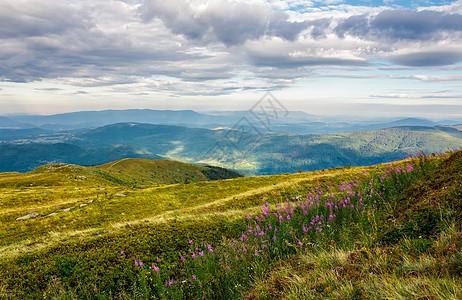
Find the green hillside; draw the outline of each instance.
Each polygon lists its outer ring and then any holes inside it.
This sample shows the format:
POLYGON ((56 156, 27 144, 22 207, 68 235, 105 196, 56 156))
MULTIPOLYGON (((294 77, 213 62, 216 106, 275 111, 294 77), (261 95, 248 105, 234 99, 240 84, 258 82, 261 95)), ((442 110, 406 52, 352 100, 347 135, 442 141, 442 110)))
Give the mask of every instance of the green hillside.
POLYGON ((296 135, 282 134, 271 136, 268 140, 264 140, 253 152, 253 160, 258 162, 258 173, 281 172, 295 172, 299 169, 306 171, 349 165, 356 166, 375 164, 398 160, 408 155, 412 155, 422 150, 428 153, 439 153, 451 148, 459 148, 462 144, 462 132, 452 128, 434 127, 396 127, 385 129, 338 134, 318 135, 296 135))
POLYGON ((5 188, 15 187, 20 188, 39 186, 55 187, 66 186, 72 187, 113 185, 122 186, 153 186, 214 180, 220 180, 241 177, 241 175, 232 171, 218 167, 196 165, 167 160, 159 160, 137 159, 130 158, 111 162, 106 164, 94 166, 83 166, 61 163, 45 165, 37 168, 31 172, 25 173, 12 172, 0 173, 0 187, 5 188))
POLYGON ((78 145, 105 146, 123 143, 176 160, 194 163, 203 163, 219 166, 250 175, 280 174, 285 172, 310 171, 349 165, 356 166, 376 164, 397 160, 422 150, 428 153, 439 153, 449 148, 459 148, 462 144, 462 132, 454 128, 440 127, 397 127, 385 129, 334 134, 273 134, 269 133, 262 135, 250 130, 243 135, 239 132, 233 132, 225 130, 211 130, 162 125, 121 123, 106 126, 89 131, 79 136, 78 145))
POLYGON ((423 149, 427 153, 439 153, 445 150, 459 148, 462 144, 462 132, 455 128, 445 127, 397 127, 385 129, 333 134, 310 134, 300 135, 283 133, 257 132, 251 129, 245 132, 239 131, 201 129, 178 126, 129 123, 119 123, 92 129, 84 129, 72 132, 53 134, 37 139, 21 139, 8 142, 25 144, 0 144, 0 171, 26 172, 46 163, 68 163, 82 165, 96 165, 126 158, 169 159, 185 162, 212 165, 236 171, 246 175, 268 175, 318 170, 349 165, 354 166, 377 164, 401 159, 407 155, 411 155, 423 149), (59 141, 63 143, 51 144, 59 141))
POLYGON ((186 183, 202 181, 227 179, 241 177, 241 175, 229 170, 218 167, 203 166, 184 163, 168 160, 127 159, 117 161, 89 168, 90 172, 98 171, 101 176, 111 181, 125 185, 152 185, 165 184, 186 183))
MULTIPOLYGON (((141 170, 159 168, 139 159, 125 166, 124 161, 91 168, 61 165, 45 166, 27 174, 11 173, 1 174, 0 221, 0 265, 4 271, 0 275, 0 298, 83 299, 132 299, 149 298, 172 299, 194 299, 204 297, 208 299, 290 299, 416 298, 457 299, 462 296, 460 281, 462 261, 461 201, 462 151, 448 158, 441 156, 426 156, 388 164, 369 167, 348 167, 314 172, 163 185, 134 186, 117 184, 98 175, 102 173, 111 175, 126 170, 125 181, 130 182, 136 174, 136 163, 143 164, 141 170), (29 180, 47 175, 50 181, 29 180), (59 184, 49 185, 53 176, 59 184)), ((138 180, 149 180, 142 172, 138 180)))

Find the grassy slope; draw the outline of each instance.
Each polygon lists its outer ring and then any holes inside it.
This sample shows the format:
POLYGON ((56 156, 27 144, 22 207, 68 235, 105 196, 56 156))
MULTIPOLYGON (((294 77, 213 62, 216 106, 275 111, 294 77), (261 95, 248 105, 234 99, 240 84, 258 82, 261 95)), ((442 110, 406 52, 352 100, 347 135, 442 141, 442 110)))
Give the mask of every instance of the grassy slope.
POLYGON ((96 171, 109 175, 108 179, 126 185, 152 185, 196 182, 209 180, 226 179, 239 177, 239 174, 223 169, 190 164, 167 160, 126 159, 97 166, 90 169, 96 171), (212 174, 215 170, 217 174, 212 174))
POLYGON ((459 151, 441 164, 437 169, 405 190, 404 195, 390 202, 385 214, 376 223, 378 233, 369 240, 351 239, 349 245, 338 245, 333 242, 330 246, 319 249, 275 263, 270 267, 272 271, 262 280, 256 283, 252 291, 247 294, 246 299, 412 299, 460 299, 462 295, 462 178, 462 152, 459 151))
POLYGON ((262 195, 270 195, 279 196, 281 192, 288 188, 293 190, 306 182, 317 182, 333 176, 347 177, 353 170, 346 172, 335 170, 324 173, 300 174, 256 177, 252 178, 238 178, 230 180, 165 185, 177 181, 177 177, 188 171, 196 177, 188 177, 191 181, 207 179, 202 172, 206 167, 168 161, 125 160, 94 167, 86 167, 64 164, 46 165, 28 173, 0 173, 0 186, 2 190, 0 201, 1 214, 0 237, 0 245, 4 247, 1 252, 5 256, 10 248, 14 252, 23 245, 33 248, 66 238, 82 231, 93 231, 103 228, 120 227, 120 224, 140 222, 145 219, 158 220, 165 214, 179 218, 220 211, 235 210, 259 202, 262 195), (31 212, 39 212, 38 218, 22 221, 14 220, 31 212), (149 173, 163 171, 163 177, 152 178, 149 173), (133 183, 154 183, 141 188, 133 183), (61 210, 71 208, 67 213, 61 210), (178 168, 171 173, 172 167, 178 168), (58 215, 46 216, 53 213, 58 215), (51 239, 50 232, 54 235, 51 239))
MULTIPOLYGON (((178 253, 186 251, 185 239, 218 243, 223 233, 229 237, 237 237, 243 228, 242 220, 246 214, 259 211, 264 198, 271 203, 281 202, 287 197, 305 194, 316 186, 337 186, 363 171, 372 167, 335 169, 308 173, 235 179, 220 181, 150 187, 142 189, 117 185, 97 177, 85 180, 70 178, 60 181, 60 186, 48 186, 47 181, 35 181, 33 186, 21 176, 33 176, 37 174, 1 174, 0 179, 13 178, 23 184, 3 186, 1 200, 1 264, 7 271, 0 275, 0 296, 29 295, 42 298, 46 292, 63 296, 62 291, 70 289, 80 296, 91 297, 92 285, 115 291, 137 278, 132 266, 134 258, 150 261, 161 259, 164 264, 176 262, 178 253), (14 221, 15 217, 23 215, 29 210, 38 211, 42 214, 33 220, 14 221), (75 207, 69 213, 61 212, 51 217, 43 217, 47 212, 57 211, 63 207, 75 207), (112 196, 116 193, 125 193, 125 197, 112 196), (126 257, 120 255, 120 250, 126 251, 126 257)), ((361 298, 381 293, 381 297, 399 298, 392 286, 400 280, 403 292, 429 286, 422 295, 437 295, 436 290, 441 282, 451 288, 450 279, 460 275, 460 257, 456 255, 461 249, 460 218, 460 180, 462 160, 460 152, 456 157, 442 165, 425 180, 417 183, 406 192, 407 200, 391 208, 374 241, 352 240, 349 247, 336 246, 278 262, 272 266, 265 279, 258 280, 246 297, 251 298, 361 298), (427 232, 419 231, 420 218, 414 219, 416 207, 420 211, 444 211, 448 221, 444 224, 440 218, 434 219, 436 230, 430 238, 427 232), (413 274, 424 281, 412 286, 409 278, 413 274), (441 202, 432 201, 427 195, 432 195, 441 202), (442 268, 437 266, 443 260, 442 268)))
POLYGON ((44 290, 48 285, 31 273, 43 273, 47 280, 62 275, 56 266, 58 257, 85 258, 78 273, 82 276, 91 276, 83 270, 99 268, 95 263, 105 261, 101 267, 108 270, 108 275, 120 272, 126 265, 106 265, 122 249, 133 249, 132 255, 155 256, 172 261, 176 249, 182 249, 181 243, 187 236, 219 242, 222 236, 216 232, 224 228, 233 237, 240 229, 240 221, 247 213, 259 210, 263 197, 273 203, 296 193, 305 193, 309 188, 329 182, 340 182, 362 171, 362 169, 337 169, 308 173, 223 180, 139 188, 131 186, 122 186, 90 174, 86 168, 66 165, 54 165, 54 170, 40 170, 26 174, 12 173, 0 175, 2 190, 0 201, 1 213, 0 219, 1 263, 9 272, 0 276, 3 288, 11 285, 14 290, 27 288, 33 281, 34 291, 44 290), (15 221, 17 217, 24 216, 30 212, 39 212, 39 216, 30 220, 15 221), (17 276, 20 270, 23 281, 14 280, 9 276, 17 276), (12 267, 11 262, 15 262, 17 267, 12 267), (67 213, 61 210, 71 208, 67 213), (87 176, 83 180, 77 176, 87 176), (58 214, 47 217, 51 213, 58 214))
POLYGON ((63 239, 67 236, 64 232, 86 230, 96 227, 107 227, 114 223, 129 222, 143 218, 152 217, 152 213, 163 213, 177 209, 182 206, 194 206, 208 200, 209 194, 229 196, 230 191, 240 191, 231 184, 221 183, 209 183, 204 185, 208 188, 202 189, 203 184, 174 184, 180 182, 197 182, 220 178, 238 178, 239 174, 220 168, 201 166, 166 160, 127 159, 93 167, 87 167, 65 164, 53 164, 40 167, 29 173, 0 173, 0 186, 2 190, 0 201, 1 214, 0 237, 0 246, 4 246, 3 255, 10 249, 17 249, 18 245, 35 245, 44 243, 49 245, 47 233, 52 232, 63 239), (32 212, 39 212, 38 218, 20 222, 14 220, 32 212), (130 213, 126 216, 124 211, 130 206, 130 213), (70 211, 62 211, 70 208, 70 211))

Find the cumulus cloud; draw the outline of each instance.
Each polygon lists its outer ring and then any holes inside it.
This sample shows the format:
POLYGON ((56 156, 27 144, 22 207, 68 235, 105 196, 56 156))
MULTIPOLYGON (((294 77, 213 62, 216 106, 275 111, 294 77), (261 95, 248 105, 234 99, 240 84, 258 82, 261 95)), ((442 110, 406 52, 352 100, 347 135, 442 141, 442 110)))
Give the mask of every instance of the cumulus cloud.
MULTIPOLYGON (((67 77, 95 79, 95 83, 111 74, 117 84, 120 78, 127 78, 131 75, 142 77, 155 75, 158 66, 178 61, 199 60, 207 58, 205 54, 186 50, 180 41, 174 39, 161 28, 152 28, 140 22, 134 7, 116 0, 100 1, 60 1, 59 5, 52 1, 37 2, 22 0, 8 3, 0 8, 0 13, 4 16, 8 15, 7 27, 0 27, 0 73, 3 78, 11 81, 20 82, 34 81, 46 78, 58 78, 67 77)), ((179 75, 183 70, 176 70, 179 75)), ((102 84, 106 84, 105 80, 101 80, 102 84)))
MULTIPOLYGON (((61 88, 66 85, 72 86, 74 90, 89 90, 96 86, 112 91, 146 96, 156 91, 176 95, 216 95, 256 89, 284 88, 304 79, 320 76, 356 77, 349 70, 377 70, 386 65, 390 67, 405 66, 410 70, 438 66, 453 66, 462 60, 461 48, 462 44, 462 0, 450 5, 411 10, 338 4, 341 0, 334 0, 327 6, 318 0, 293 0, 289 1, 271 0, 174 0, 170 1, 150 0, 74 0, 51 1, 17 0, 0 3, 0 80, 19 82, 50 80, 61 88)), ((446 81, 436 76, 407 78, 421 81, 446 81)), ((364 79, 377 76, 368 74, 364 79)), ((453 76, 446 80, 458 80, 453 76)))
POLYGON ((0 38, 12 38, 36 36, 48 36, 58 34, 77 28, 87 28, 91 23, 87 13, 76 10, 69 6, 65 2, 57 1, 37 1, 17 0, 15 1, 2 1, 0 9, 0 19, 2 22, 0 28, 0 38), (52 12, 52 18, 50 15, 52 12))
POLYGON ((170 1, 154 0, 146 0, 140 10, 146 22, 156 18, 160 18, 173 33, 183 35, 190 39, 206 41, 207 42, 219 41, 229 46, 241 44, 250 39, 258 39, 264 36, 275 36, 290 40, 294 40, 299 33, 308 26, 306 22, 291 22, 287 20, 289 16, 286 12, 272 10, 270 6, 266 5, 239 3, 224 1, 197 1, 175 0, 170 1))
POLYGON ((425 10, 421 11, 407 10, 395 9, 397 10, 386 10, 376 15, 360 15, 352 16, 340 22, 335 29, 335 33, 340 37, 344 37, 348 35, 371 40, 383 40, 395 43, 402 40, 421 41, 446 39, 449 35, 456 35, 460 38, 462 31, 462 15, 442 12, 425 10))

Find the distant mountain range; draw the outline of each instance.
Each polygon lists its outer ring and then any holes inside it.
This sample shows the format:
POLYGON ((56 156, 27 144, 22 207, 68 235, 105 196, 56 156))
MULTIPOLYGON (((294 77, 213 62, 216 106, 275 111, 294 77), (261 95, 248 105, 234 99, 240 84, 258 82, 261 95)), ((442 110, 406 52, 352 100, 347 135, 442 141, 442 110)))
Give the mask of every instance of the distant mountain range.
POLYGON ((124 158, 172 159, 184 162, 219 166, 249 175, 278 174, 287 172, 308 171, 352 165, 369 165, 401 159, 422 150, 428 153, 444 151, 447 147, 459 149, 462 145, 462 132, 456 128, 446 127, 405 126, 383 129, 332 134, 263 133, 252 127, 237 127, 233 129, 209 129, 167 125, 159 125, 129 122, 113 124, 99 127, 60 132, 44 131, 40 128, 9 130, 5 129, 0 131, 0 138, 3 142, 0 146, 0 171, 29 171, 43 164, 59 162, 88 165, 102 164, 124 158))
POLYGON ((397 126, 423 126, 456 125, 462 124, 462 120, 441 120, 435 121, 419 118, 397 118, 363 119, 348 117, 330 117, 318 116, 299 111, 293 111, 281 112, 268 110, 263 112, 239 111, 225 111, 197 112, 190 110, 164 110, 130 109, 122 110, 85 111, 51 115, 21 115, 0 117, 0 129, 18 129, 39 128, 52 131, 62 131, 86 128, 93 128, 118 123, 130 122, 141 123, 171 125, 208 129, 223 128, 232 128, 244 118, 245 125, 254 127, 263 132, 307 134, 312 133, 328 133, 351 132, 363 130, 371 130, 387 128, 397 126))

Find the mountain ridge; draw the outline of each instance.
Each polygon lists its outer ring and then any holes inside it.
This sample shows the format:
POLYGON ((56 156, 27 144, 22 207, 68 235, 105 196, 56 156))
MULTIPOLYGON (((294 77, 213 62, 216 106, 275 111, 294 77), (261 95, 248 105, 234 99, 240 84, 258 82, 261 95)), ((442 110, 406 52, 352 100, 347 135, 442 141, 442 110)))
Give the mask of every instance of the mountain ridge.
POLYGON ((396 160, 422 150, 428 153, 438 153, 451 148, 459 148, 462 144, 462 132, 452 127, 436 127, 408 126, 348 133, 326 134, 261 133, 256 131, 245 132, 236 130, 193 128, 174 125, 161 125, 130 122, 114 124, 57 135, 43 135, 32 141, 51 140, 49 144, 39 143, 35 144, 15 145, 11 143, 0 145, 0 149, 4 154, 0 159, 0 171, 29 171, 35 167, 48 162, 59 162, 89 165, 100 164, 124 158, 163 158, 192 163, 200 163, 222 167, 249 175, 262 175, 279 174, 287 172, 308 171, 339 167, 350 164, 355 166, 375 164, 396 160), (55 144, 58 140, 63 144, 55 144), (68 153, 63 149, 68 148, 68 153))
POLYGON ((50 115, 12 115, 4 116, 12 122, 28 123, 32 126, 40 127, 44 129, 59 131, 103 126, 114 123, 127 122, 174 125, 203 128, 232 127, 244 119, 263 131, 284 132, 290 132, 299 134, 312 133, 335 133, 340 131, 349 132, 364 130, 380 129, 395 126, 428 125, 454 125, 462 122, 453 120, 441 120, 433 121, 423 118, 396 118, 398 117, 367 119, 355 117, 322 116, 310 114, 302 111, 289 111, 283 110, 261 112, 254 109, 249 110, 200 112, 192 110, 164 110, 142 109, 127 109, 123 110, 80 111, 50 115))

